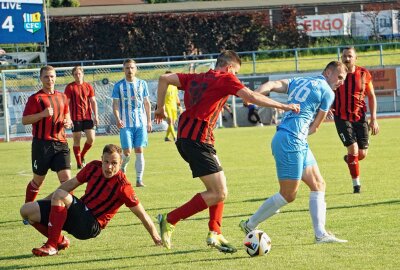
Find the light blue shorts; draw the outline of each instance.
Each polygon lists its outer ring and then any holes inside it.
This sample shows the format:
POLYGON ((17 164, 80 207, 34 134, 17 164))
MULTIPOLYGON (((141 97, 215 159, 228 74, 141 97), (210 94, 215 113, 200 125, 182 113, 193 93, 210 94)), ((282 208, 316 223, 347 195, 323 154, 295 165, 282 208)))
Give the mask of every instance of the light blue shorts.
POLYGON ((307 143, 304 142, 284 131, 281 130, 276 132, 276 133, 272 140, 271 146, 273 155, 275 159, 276 165, 277 175, 279 180, 286 180, 290 179, 297 180, 301 180, 304 169, 308 166, 311 166, 317 164, 314 156, 312 152, 309 148, 307 143))
POLYGON ((145 127, 134 127, 132 128, 121 128, 120 131, 120 137, 121 145, 122 149, 129 149, 142 147, 146 147, 148 143, 148 139, 147 128, 145 127))

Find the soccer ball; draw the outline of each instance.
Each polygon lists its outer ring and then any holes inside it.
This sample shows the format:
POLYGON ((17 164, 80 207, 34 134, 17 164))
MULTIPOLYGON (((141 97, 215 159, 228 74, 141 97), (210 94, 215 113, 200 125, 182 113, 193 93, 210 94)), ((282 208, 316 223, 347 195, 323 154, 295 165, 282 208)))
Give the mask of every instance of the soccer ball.
POLYGON ((270 252, 271 248, 271 240, 269 236, 264 232, 260 230, 253 230, 247 234, 244 240, 244 244, 246 252, 252 257, 258 256, 262 256, 270 252))

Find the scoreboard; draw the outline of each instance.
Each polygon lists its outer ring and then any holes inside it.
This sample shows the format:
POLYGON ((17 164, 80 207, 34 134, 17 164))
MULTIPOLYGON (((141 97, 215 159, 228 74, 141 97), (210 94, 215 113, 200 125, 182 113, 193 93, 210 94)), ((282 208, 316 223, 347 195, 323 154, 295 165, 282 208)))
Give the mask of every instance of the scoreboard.
POLYGON ((43 0, 0 0, 0 44, 21 43, 41 43, 45 42, 45 20, 43 12, 43 0))

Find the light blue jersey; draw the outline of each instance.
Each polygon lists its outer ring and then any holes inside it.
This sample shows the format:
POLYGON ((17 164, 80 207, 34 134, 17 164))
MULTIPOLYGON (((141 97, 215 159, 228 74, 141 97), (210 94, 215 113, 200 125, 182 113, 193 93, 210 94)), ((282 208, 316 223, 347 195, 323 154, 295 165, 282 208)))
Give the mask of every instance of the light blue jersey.
POLYGON ((144 99, 149 96, 148 86, 146 81, 135 78, 134 82, 129 82, 124 79, 117 82, 114 86, 112 94, 112 98, 119 100, 119 111, 121 119, 123 122, 124 126, 129 128, 134 127, 147 127, 147 116, 145 110, 144 103, 144 99))
POLYGON ((289 179, 300 180, 302 176, 305 167, 315 165, 316 161, 313 154, 308 146, 307 139, 309 128, 315 117, 318 110, 328 111, 334 100, 334 93, 328 84, 324 76, 319 76, 294 78, 289 80, 288 91, 288 104, 300 104, 300 112, 297 114, 291 111, 285 113, 274 137, 271 144, 272 150, 276 164, 278 179, 283 180, 289 179))
POLYGON ((288 104, 300 104, 300 113, 297 114, 291 111, 285 113, 277 130, 283 129, 292 135, 302 140, 306 140, 308 135, 309 127, 313 120, 318 110, 328 111, 330 108, 334 100, 334 93, 328 84, 323 74, 318 76, 308 77, 302 77, 289 79, 288 92, 288 104))

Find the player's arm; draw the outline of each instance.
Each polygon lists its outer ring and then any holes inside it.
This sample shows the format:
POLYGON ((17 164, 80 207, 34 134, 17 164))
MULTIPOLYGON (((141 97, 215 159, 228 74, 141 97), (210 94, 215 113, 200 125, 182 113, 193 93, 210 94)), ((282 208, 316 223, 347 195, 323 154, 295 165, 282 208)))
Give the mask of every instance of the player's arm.
POLYGON ((98 107, 97 102, 95 96, 93 96, 89 98, 89 101, 91 105, 92 110, 94 117, 94 125, 97 126, 98 126, 99 122, 98 113, 98 107))
POLYGON ((52 107, 47 107, 41 112, 35 114, 27 115, 22 117, 22 123, 23 125, 27 125, 35 123, 39 121, 43 118, 52 116, 54 112, 52 107))
POLYGON ((273 100, 257 92, 255 92, 251 90, 246 87, 243 88, 237 92, 237 95, 245 101, 243 102, 255 104, 259 106, 266 107, 272 107, 280 109, 287 111, 291 110, 297 113, 301 110, 299 104, 284 104, 273 100))
POLYGON ((287 93, 289 81, 286 79, 282 80, 272 81, 270 81, 263 84, 259 86, 259 88, 254 91, 259 93, 268 96, 271 91, 279 93, 287 93))
MULTIPOLYGON (((74 177, 67 181, 66 181, 60 185, 57 189, 61 189, 67 192, 70 192, 74 190, 79 186, 83 184, 82 183, 78 181, 76 177, 74 177)), ((53 192, 43 199, 44 200, 50 200, 52 197, 54 192, 53 192)))
POLYGON ((180 87, 181 86, 178 75, 174 73, 167 73, 169 74, 164 74, 159 77, 157 95, 157 108, 155 111, 154 115, 154 119, 156 123, 161 123, 162 121, 166 116, 165 109, 165 99, 168 86, 169 85, 174 85, 178 87, 180 87))
POLYGON ((376 113, 377 105, 376 94, 375 96, 374 88, 372 82, 369 82, 368 86, 369 91, 367 91, 368 102, 369 106, 370 115, 370 121, 369 125, 371 130, 371 134, 373 135, 377 135, 379 132, 379 125, 378 125, 376 113))
POLYGON ((123 127, 123 123, 121 119, 120 120, 119 105, 119 99, 114 98, 113 101, 112 105, 113 109, 113 112, 116 122, 118 128, 122 128, 123 127))
POLYGON ((153 240, 156 245, 162 245, 162 242, 158 232, 152 220, 145 210, 141 203, 137 205, 129 208, 140 220, 146 229, 149 233, 153 240))
POLYGON ((151 114, 151 104, 149 98, 150 97, 145 97, 144 100, 144 105, 145 111, 147 118, 147 131, 150 132, 152 131, 151 114))
POLYGON ((310 135, 317 132, 321 124, 325 119, 328 114, 328 111, 319 110, 319 111, 316 116, 314 120, 311 124, 309 128, 308 136, 309 135, 310 135))

